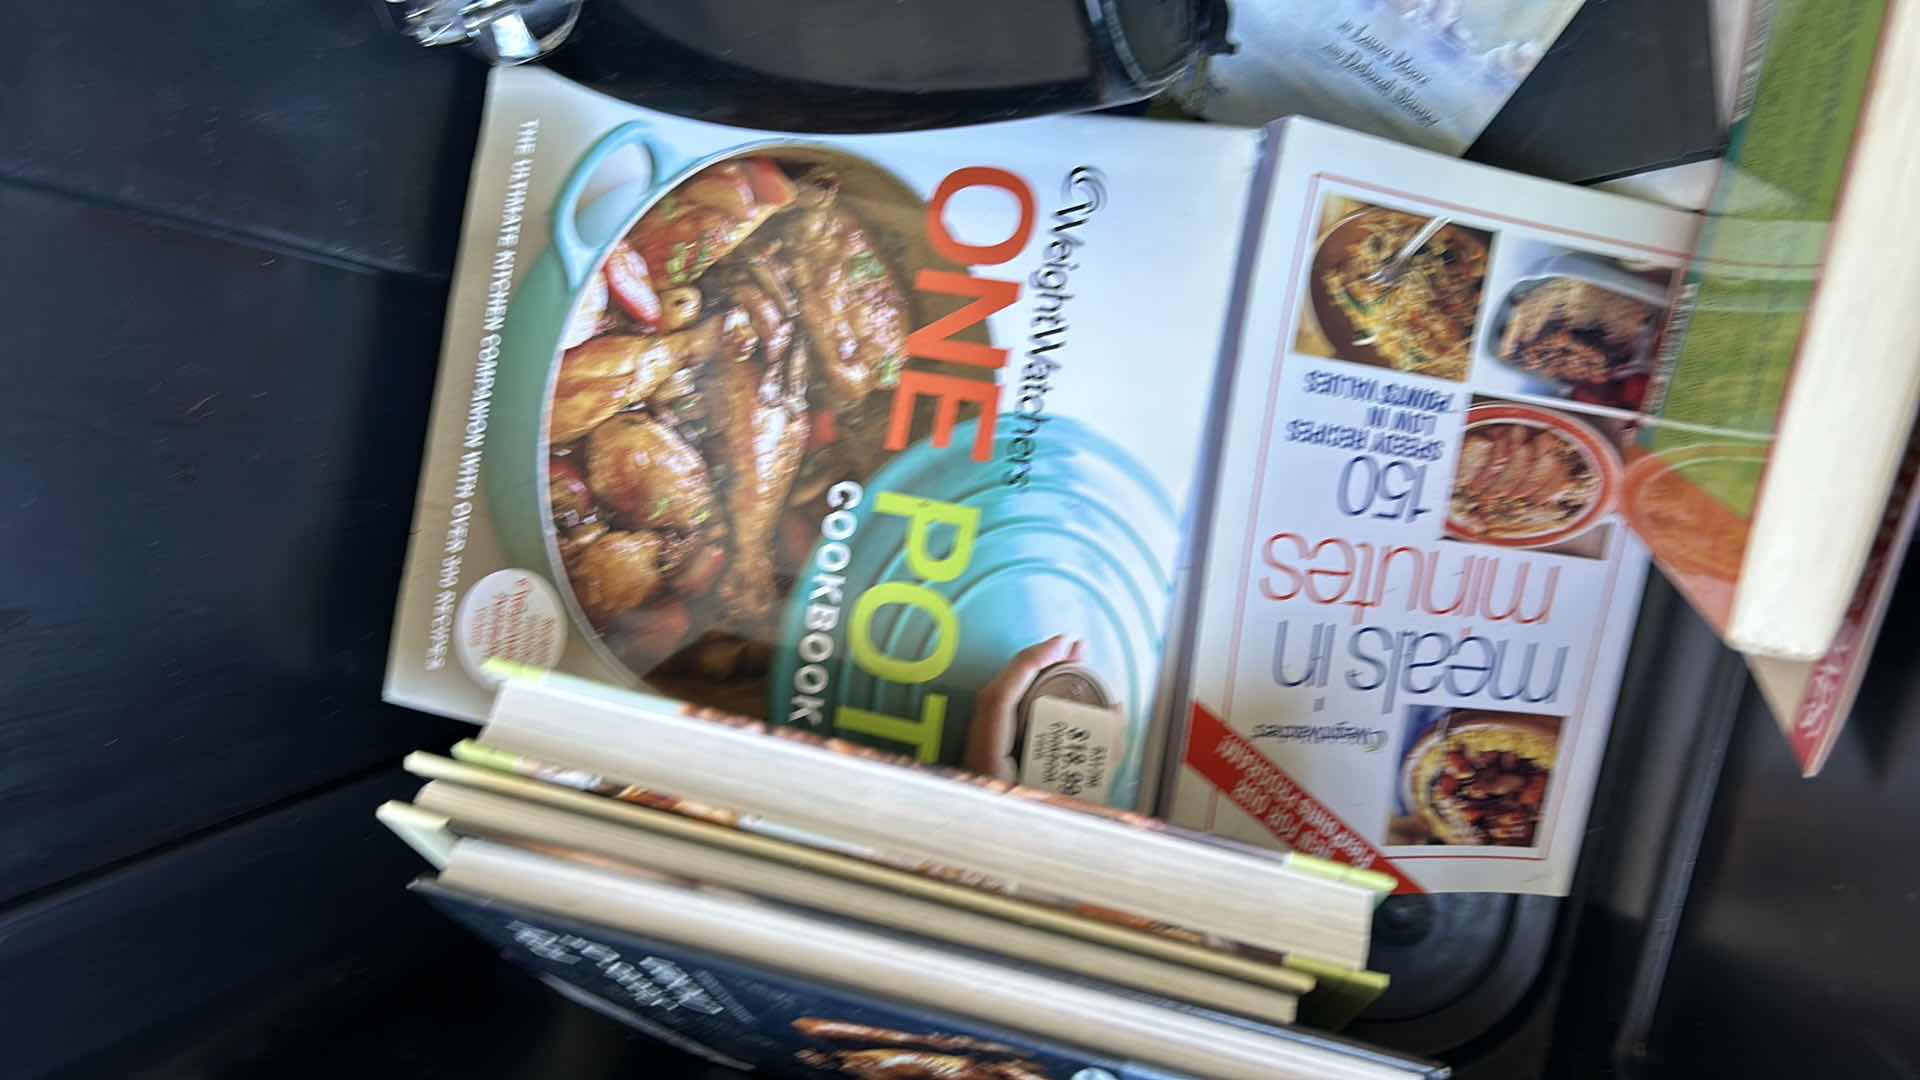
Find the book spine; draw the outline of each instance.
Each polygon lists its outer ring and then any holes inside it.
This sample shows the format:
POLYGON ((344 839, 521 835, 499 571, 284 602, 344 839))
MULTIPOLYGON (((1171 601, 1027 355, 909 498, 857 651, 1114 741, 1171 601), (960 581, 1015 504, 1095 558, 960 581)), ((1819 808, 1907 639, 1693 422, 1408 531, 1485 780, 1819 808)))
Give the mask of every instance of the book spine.
POLYGON ((546 672, 507 679, 482 740, 502 749, 611 775, 643 787, 686 780, 684 794, 704 801, 738 803, 741 809, 866 845, 899 849, 922 859, 957 865, 1160 922, 1185 925, 1288 954, 1301 951, 1344 966, 1363 965, 1367 910, 1377 893, 1370 878, 1305 872, 1289 864, 1292 857, 1221 844, 1140 814, 1082 803, 980 775, 919 764, 871 748, 546 672), (1290 890, 1335 932, 1310 938, 1271 897, 1290 890), (614 734, 655 719, 644 753, 614 734), (1015 850, 989 834, 998 829, 1023 830, 1029 842, 1015 850), (1200 888, 1214 909, 1194 920, 1193 888, 1200 888), (787 780, 804 770, 815 784, 797 787, 787 780), (885 816, 867 812, 880 804, 891 808, 885 816), (1113 852, 1099 860, 1094 848, 1113 852))
MULTIPOLYGON (((1883 0, 1827 5, 1756 0, 1746 40, 1729 144, 1711 206, 1670 313, 1651 378, 1634 472, 1629 478, 1628 513, 1658 564, 1718 634, 1733 638, 1754 523, 1760 517, 1768 469, 1826 270, 1832 228, 1846 189, 1885 26, 1894 6, 1883 0)), ((1788 650, 1742 639, 1742 649, 1787 656, 1788 650)))
POLYGON ((1920 511, 1920 430, 1918 426, 1910 439, 1866 563, 1837 634, 1827 653, 1813 664, 1805 692, 1787 733, 1789 744, 1805 778, 1818 774, 1848 717, 1864 676, 1920 511))
MULTIPOLYGON (((576 770, 557 767, 465 739, 453 748, 453 756, 462 762, 638 806, 919 875, 949 884, 1071 914, 1231 956, 1306 972, 1309 966, 1316 980, 1361 975, 1378 981, 1366 1000, 1376 996, 1385 986, 1384 977, 1325 964, 1312 964, 1187 927, 1089 903, 1018 882, 885 849, 849 843, 818 832, 789 826, 755 815, 709 805, 576 770)), ((1298 857, 1300 867, 1311 872, 1330 872, 1339 881, 1361 872, 1308 857, 1298 857)), ((1215 838, 1195 833, 1204 842, 1215 838)))
POLYGON ((795 1076, 991 1076, 1032 1080, 1106 1075, 1122 1080, 1182 1080, 1177 1074, 1118 1061, 948 1015, 934 1013, 706 954, 700 951, 518 908, 425 881, 414 886, 429 902, 566 997, 680 1049, 727 1067, 795 1076))
POLYGON ((796 742, 843 755, 918 772, 981 789, 1112 822, 1137 829, 1263 861, 1276 861, 1313 875, 1368 889, 1385 896, 1396 882, 1388 875, 1359 870, 1327 860, 1293 853, 1277 853, 1198 830, 1184 828, 1153 816, 1077 799, 1046 790, 1018 785, 958 768, 922 763, 911 757, 878 750, 862 744, 814 734, 641 691, 618 688, 558 672, 490 660, 489 669, 507 678, 662 716, 702 720, 744 732, 796 742))

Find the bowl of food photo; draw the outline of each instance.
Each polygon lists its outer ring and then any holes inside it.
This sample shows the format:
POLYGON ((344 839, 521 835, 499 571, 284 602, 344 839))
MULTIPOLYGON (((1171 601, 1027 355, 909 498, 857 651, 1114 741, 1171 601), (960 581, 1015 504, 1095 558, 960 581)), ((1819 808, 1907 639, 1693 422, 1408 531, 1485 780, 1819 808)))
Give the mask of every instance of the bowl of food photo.
POLYGON ((917 310, 910 283, 923 268, 958 269, 935 254, 924 239, 925 200, 885 169, 843 152, 803 142, 765 141, 686 159, 637 121, 613 130, 579 160, 552 206, 553 241, 514 294, 502 337, 484 464, 493 516, 509 556, 550 576, 589 645, 617 676, 758 714, 769 646, 797 564, 817 535, 831 478, 869 476, 891 456, 881 445, 909 330, 940 313, 917 310), (581 206, 588 180, 614 155, 631 146, 648 155, 651 175, 581 206), (688 693, 675 679, 735 687, 736 693, 688 693))
POLYGON ((1481 339, 1482 360, 1510 374, 1520 392, 1633 410, 1638 408, 1645 396, 1651 363, 1664 318, 1670 270, 1656 271, 1660 279, 1631 271, 1614 260, 1577 252, 1562 252, 1540 261, 1524 276, 1513 282, 1490 312, 1488 331, 1481 339))
POLYGON ((1533 847, 1536 843, 1557 758, 1560 722, 1550 717, 1458 709, 1441 711, 1439 719, 1411 744, 1402 760, 1400 799, 1408 814, 1417 820, 1427 843, 1463 846, 1533 847))
POLYGON ((1481 404, 1470 408, 1465 419, 1446 526, 1449 535, 1470 542, 1513 548, 1539 548, 1565 543, 1599 524, 1611 509, 1620 486, 1621 465, 1616 449, 1585 423, 1552 410, 1517 404, 1481 404))
POLYGON ((1312 311, 1335 356, 1356 363, 1458 381, 1466 380, 1491 245, 1487 233, 1455 224, 1444 225, 1419 248, 1400 275, 1388 283, 1375 278, 1430 220, 1429 216, 1369 206, 1341 219, 1321 238, 1313 258, 1309 283, 1312 311))

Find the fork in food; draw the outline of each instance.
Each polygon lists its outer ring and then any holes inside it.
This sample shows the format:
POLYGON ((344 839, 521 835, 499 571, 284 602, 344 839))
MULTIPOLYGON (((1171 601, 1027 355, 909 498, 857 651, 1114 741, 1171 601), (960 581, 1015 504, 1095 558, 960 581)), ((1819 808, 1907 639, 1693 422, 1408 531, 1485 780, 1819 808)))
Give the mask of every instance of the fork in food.
POLYGON ((1443 228, 1451 222, 1447 216, 1434 216, 1384 265, 1363 279, 1364 283, 1390 289, 1402 277, 1417 252, 1443 228))

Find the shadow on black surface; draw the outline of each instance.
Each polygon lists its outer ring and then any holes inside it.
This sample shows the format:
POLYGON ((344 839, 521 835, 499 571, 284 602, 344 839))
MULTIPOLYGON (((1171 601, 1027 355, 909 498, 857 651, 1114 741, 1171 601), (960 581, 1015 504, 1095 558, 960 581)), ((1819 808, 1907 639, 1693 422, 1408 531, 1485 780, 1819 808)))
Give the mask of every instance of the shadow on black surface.
POLYGON ((1911 930, 1920 913, 1920 806, 1920 715, 1915 708, 1920 676, 1912 661, 1920 622, 1920 575, 1907 573, 1898 587, 1857 707, 1820 777, 1803 781, 1774 720, 1755 692, 1745 702, 1675 945, 1649 1052, 1675 1076, 1900 1078, 1920 1075, 1920 941, 1911 930))
POLYGON ((1464 155, 1470 160, 1567 182, 1590 183, 1638 171, 1718 156, 1724 145, 1716 99, 1708 0, 1587 0, 1513 97, 1464 155))
POLYGON ((8 5, 8 38, 23 44, 0 77, 0 177, 66 191, 106 205, 221 231, 304 255, 341 259, 378 268, 443 276, 450 270, 481 103, 486 67, 464 55, 427 53, 385 27, 375 0, 262 3, 152 0, 140 4, 78 3, 8 5))
POLYGON ((0 261, 0 292, 30 317, 5 320, 0 338, 21 408, 0 436, 0 483, 17 505, 0 526, 0 595, 11 612, 0 639, 0 905, 363 771, 456 731, 449 722, 378 704, 391 610, 409 518, 445 287, 429 282, 337 268, 164 226, 74 199, 0 184, 0 230, 25 257, 0 261))

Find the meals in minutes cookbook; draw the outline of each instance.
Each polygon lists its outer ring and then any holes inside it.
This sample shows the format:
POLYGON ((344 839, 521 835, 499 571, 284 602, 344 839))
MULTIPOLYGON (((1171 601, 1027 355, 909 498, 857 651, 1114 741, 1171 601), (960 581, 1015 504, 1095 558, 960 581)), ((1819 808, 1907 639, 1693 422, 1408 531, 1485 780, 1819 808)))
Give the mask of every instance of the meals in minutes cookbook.
POLYGON ((1649 561, 1622 512, 1656 348, 1666 329, 1669 295, 1693 245, 1692 216, 1600 193, 1524 178, 1296 119, 1271 128, 1274 166, 1230 396, 1214 511, 1200 584, 1185 735, 1166 809, 1172 821, 1262 846, 1286 847, 1394 874, 1403 889, 1564 893, 1570 881, 1649 561))

